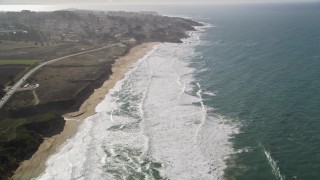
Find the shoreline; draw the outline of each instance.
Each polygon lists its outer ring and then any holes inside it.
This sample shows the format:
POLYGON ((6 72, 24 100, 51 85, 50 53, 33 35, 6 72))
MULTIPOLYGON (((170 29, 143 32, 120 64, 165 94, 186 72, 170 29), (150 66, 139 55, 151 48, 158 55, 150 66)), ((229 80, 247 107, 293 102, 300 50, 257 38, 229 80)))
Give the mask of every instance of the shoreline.
POLYGON ((160 44, 157 42, 147 42, 149 43, 144 43, 131 48, 129 52, 125 55, 115 60, 115 62, 112 66, 112 73, 110 77, 106 80, 100 88, 94 90, 94 91, 87 100, 84 101, 78 111, 74 112, 68 113, 63 116, 66 122, 64 128, 64 129, 61 133, 49 138, 44 139, 43 143, 39 147, 36 153, 28 160, 23 161, 17 169, 11 179, 30 179, 38 177, 45 170, 46 166, 46 162, 51 155, 57 152, 60 147, 70 138, 73 136, 81 122, 92 115, 96 114, 95 110, 96 106, 100 103, 114 86, 116 82, 124 78, 126 72, 132 68, 132 65, 145 56, 155 45, 160 44))

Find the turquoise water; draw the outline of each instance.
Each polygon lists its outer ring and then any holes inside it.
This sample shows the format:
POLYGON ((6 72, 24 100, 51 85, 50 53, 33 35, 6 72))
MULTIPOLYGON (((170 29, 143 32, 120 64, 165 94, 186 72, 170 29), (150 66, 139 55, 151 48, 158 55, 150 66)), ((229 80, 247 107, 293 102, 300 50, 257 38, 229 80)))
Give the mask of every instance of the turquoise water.
POLYGON ((207 30, 202 38, 207 43, 198 47, 198 51, 202 53, 204 61, 193 63, 198 69, 205 70, 198 73, 197 79, 201 81, 203 90, 215 92, 216 96, 206 98, 205 105, 215 108, 212 112, 226 116, 233 121, 241 124, 240 133, 235 135, 232 139, 233 147, 238 153, 229 158, 225 174, 228 179, 318 179, 320 175, 320 157, 319 153, 320 143, 320 12, 320 6, 315 4, 311 5, 293 5, 245 6, 236 7, 202 8, 207 11, 197 12, 189 16, 196 17, 196 20, 208 22, 216 26, 207 30))

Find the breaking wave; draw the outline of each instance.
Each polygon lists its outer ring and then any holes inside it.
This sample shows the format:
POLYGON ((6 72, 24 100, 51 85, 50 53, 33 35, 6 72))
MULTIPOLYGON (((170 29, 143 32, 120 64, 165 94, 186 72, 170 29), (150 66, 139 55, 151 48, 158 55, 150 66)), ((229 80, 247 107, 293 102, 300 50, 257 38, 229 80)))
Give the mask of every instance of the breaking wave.
POLYGON ((218 115, 212 116, 207 114, 207 109, 202 100, 202 94, 214 97, 215 93, 203 92, 200 84, 194 77, 195 69, 189 66, 194 59, 200 56, 194 47, 201 44, 201 31, 190 33, 190 38, 184 39, 182 44, 166 43, 157 45, 128 72, 123 80, 119 81, 106 97, 96 108, 97 114, 86 119, 79 128, 74 136, 61 147, 56 154, 52 155, 47 162, 47 167, 45 171, 38 179, 218 179, 222 177, 226 158, 233 153, 229 140, 230 135, 237 132, 236 128, 230 125, 224 117, 218 115))

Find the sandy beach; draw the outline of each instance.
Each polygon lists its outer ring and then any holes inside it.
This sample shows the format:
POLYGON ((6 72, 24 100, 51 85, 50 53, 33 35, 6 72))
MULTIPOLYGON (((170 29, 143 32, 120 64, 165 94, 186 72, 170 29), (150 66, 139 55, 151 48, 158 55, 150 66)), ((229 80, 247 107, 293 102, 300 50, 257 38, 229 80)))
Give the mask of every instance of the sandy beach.
POLYGON ((80 111, 69 113, 64 115, 66 122, 64 129, 61 133, 50 138, 45 139, 43 143, 40 146, 37 152, 28 160, 24 161, 16 171, 12 179, 27 180, 37 177, 45 170, 46 166, 46 162, 49 156, 55 153, 63 143, 73 135, 77 129, 80 123, 88 117, 95 114, 95 108, 105 97, 109 90, 113 88, 117 81, 123 79, 125 74, 132 66, 136 62, 145 55, 148 51, 152 50, 153 46, 159 43, 155 42, 150 43, 145 43, 132 48, 128 54, 116 60, 112 67, 112 71, 113 73, 108 80, 105 81, 102 87, 95 89, 93 94, 83 103, 79 110, 80 111))

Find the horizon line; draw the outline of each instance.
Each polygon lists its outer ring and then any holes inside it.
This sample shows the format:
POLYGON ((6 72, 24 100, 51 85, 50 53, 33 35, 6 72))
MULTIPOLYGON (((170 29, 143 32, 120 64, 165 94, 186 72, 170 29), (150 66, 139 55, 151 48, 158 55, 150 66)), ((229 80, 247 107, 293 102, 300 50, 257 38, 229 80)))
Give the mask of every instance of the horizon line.
MULTIPOLYGON (((211 4, 288 4, 295 3, 293 4, 300 3, 298 4, 311 3, 320 3, 320 1, 314 0, 308 0, 302 1, 298 0, 292 1, 283 1, 281 2, 276 0, 268 1, 259 1, 250 0, 246 1, 232 1, 226 2, 226 1, 206 2, 138 2, 134 3, 130 2, 95 2, 89 3, 85 2, 76 4, 77 5, 97 4, 112 5, 156 5, 160 4, 167 5, 175 4, 180 5, 184 5, 211 4)), ((65 5, 76 5, 73 3, 64 3, 60 2, 62 3, 46 4, 40 4, 42 3, 34 4, 21 4, 17 3, 3 4, 0 3, 0 6, 15 6, 15 5, 19 6, 23 5, 28 6, 46 6, 65 5)))

